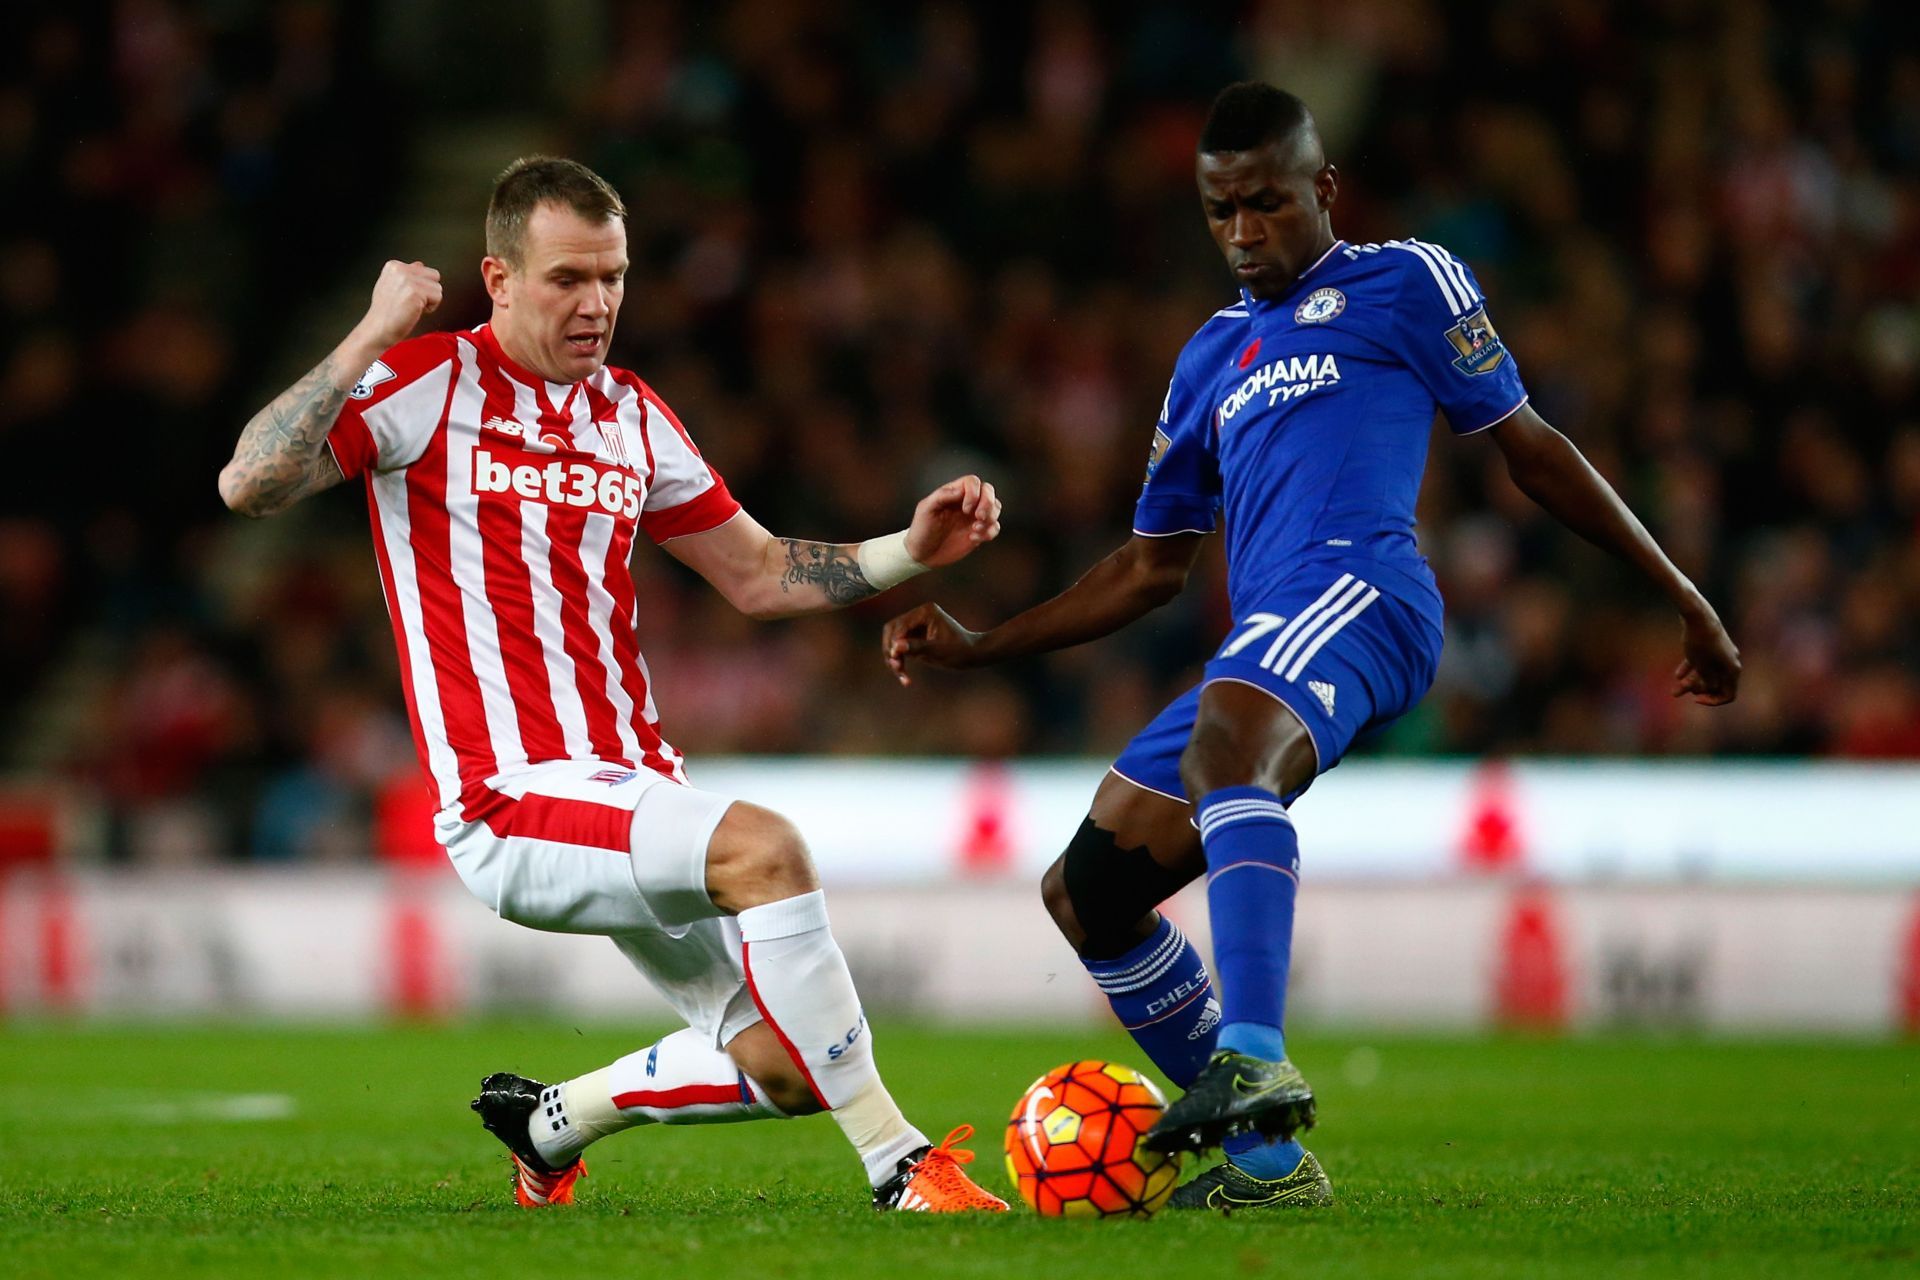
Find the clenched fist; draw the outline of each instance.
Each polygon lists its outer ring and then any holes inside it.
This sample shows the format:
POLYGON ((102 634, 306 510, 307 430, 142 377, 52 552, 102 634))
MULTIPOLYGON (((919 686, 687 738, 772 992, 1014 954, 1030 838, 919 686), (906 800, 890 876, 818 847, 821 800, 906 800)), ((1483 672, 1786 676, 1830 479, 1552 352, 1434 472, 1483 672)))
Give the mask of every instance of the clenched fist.
POLYGON ((358 328, 378 351, 383 351, 408 337, 423 316, 435 310, 443 300, 440 272, 417 261, 405 263, 390 259, 384 266, 374 287, 369 308, 358 328))
POLYGON ((1690 696, 1697 703, 1709 706, 1723 705, 1735 701, 1742 667, 1738 650, 1718 617, 1709 608, 1683 619, 1683 659, 1674 671, 1671 695, 1676 698, 1690 696))

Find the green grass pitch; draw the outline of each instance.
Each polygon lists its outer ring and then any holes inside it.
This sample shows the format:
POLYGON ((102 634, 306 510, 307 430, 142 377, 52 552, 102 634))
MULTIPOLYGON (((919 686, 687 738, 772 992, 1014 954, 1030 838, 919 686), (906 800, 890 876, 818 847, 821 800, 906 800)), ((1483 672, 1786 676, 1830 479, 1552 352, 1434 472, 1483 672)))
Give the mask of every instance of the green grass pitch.
MULTIPOLYGON (((629 1132, 596 1148, 574 1209, 530 1212, 512 1206, 503 1154, 464 1107, 480 1075, 499 1066, 557 1079, 646 1043, 648 1034, 545 1024, 380 1029, 72 1028, 41 1024, 0 1031, 0 1261, 8 1277, 239 1275, 287 1280, 316 1275, 596 1277, 977 1276, 1108 1279, 1189 1276, 1783 1276, 1920 1274, 1920 1050, 1910 1045, 1638 1039, 1493 1040, 1306 1035, 1293 1048, 1320 1095, 1322 1126, 1308 1138, 1334 1180, 1340 1203, 1331 1209, 1233 1217, 1164 1214, 1150 1222, 1057 1222, 1018 1212, 996 1220, 872 1214, 858 1167, 830 1119, 629 1132)), ((976 1173, 1002 1193, 1001 1126, 1019 1091, 1045 1068, 1077 1056, 1146 1063, 1117 1033, 939 1032, 881 1025, 878 1051, 895 1096, 935 1139, 961 1120, 978 1125, 976 1173)))

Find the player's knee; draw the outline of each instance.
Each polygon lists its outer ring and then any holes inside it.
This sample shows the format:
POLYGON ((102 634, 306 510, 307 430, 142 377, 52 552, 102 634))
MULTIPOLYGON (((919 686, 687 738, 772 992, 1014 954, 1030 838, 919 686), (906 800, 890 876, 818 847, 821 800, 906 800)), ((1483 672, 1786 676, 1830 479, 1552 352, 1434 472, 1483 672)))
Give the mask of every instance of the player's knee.
POLYGON ((1043 875, 1041 883, 1041 895, 1046 910, 1067 942, 1078 952, 1084 949, 1086 934, 1080 923, 1067 884, 1065 854, 1052 863, 1043 875))
POLYGON ((1157 922, 1156 907, 1185 884, 1189 876, 1160 866, 1146 847, 1121 848, 1115 834, 1085 819, 1064 855, 1055 864, 1060 907, 1056 910, 1051 883, 1043 880, 1043 895, 1063 934, 1083 958, 1106 959, 1121 955, 1150 935, 1157 922))
POLYGON ((789 820, 769 810, 742 802, 732 804, 710 841, 707 856, 707 888, 714 905, 729 914, 814 891, 820 884, 804 839, 789 820))

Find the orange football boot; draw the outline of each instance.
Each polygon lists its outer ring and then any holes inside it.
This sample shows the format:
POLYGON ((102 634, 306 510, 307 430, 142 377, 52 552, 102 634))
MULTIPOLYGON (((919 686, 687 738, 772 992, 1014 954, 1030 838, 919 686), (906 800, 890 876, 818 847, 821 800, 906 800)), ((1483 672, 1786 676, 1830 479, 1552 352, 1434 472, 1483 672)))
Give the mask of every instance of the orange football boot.
POLYGON ((574 1199, 574 1183, 588 1174, 583 1158, 577 1158, 569 1165, 557 1171, 543 1172, 534 1168, 518 1154, 510 1154, 515 1170, 515 1199, 520 1206, 531 1208, 572 1204, 574 1199))
POLYGON ((975 1160, 975 1152, 957 1146, 975 1133, 972 1125, 964 1124, 952 1130, 940 1145, 925 1147, 903 1158, 894 1176, 874 1190, 873 1202, 875 1209, 944 1213, 967 1212, 1007 1212, 1007 1202, 982 1188, 968 1177, 961 1167, 975 1160))
POLYGON ((555 1169, 542 1160, 529 1135, 529 1120, 548 1094, 556 1091, 540 1082, 506 1072, 493 1073, 482 1080, 480 1096, 472 1101, 470 1108, 481 1116, 484 1128, 493 1133, 508 1149, 515 1172, 514 1187, 516 1203, 526 1208, 573 1204, 575 1182, 587 1173, 583 1159, 577 1157, 566 1166, 555 1169))

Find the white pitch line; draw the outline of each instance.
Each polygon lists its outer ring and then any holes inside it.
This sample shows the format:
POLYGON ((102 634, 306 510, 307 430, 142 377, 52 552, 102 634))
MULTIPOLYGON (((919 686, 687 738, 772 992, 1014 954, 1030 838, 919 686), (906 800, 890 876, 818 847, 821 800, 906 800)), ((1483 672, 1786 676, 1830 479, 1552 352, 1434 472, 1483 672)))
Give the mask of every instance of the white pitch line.
POLYGON ((178 1124, 208 1121, 247 1123, 289 1119, 298 1108, 293 1096, 276 1093, 208 1093, 176 1096, 109 1099, 96 1109, 152 1124, 178 1124))

